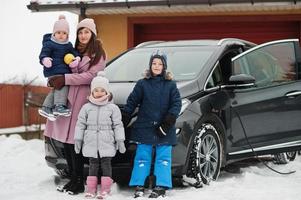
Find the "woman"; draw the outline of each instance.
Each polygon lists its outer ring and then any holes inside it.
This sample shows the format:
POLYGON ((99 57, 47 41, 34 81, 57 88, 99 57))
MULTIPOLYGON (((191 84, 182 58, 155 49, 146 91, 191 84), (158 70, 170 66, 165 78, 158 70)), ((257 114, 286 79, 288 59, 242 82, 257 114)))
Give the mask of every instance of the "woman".
POLYGON ((69 85, 68 102, 68 108, 71 109, 72 113, 70 117, 62 117, 53 122, 47 120, 46 127, 44 134, 46 136, 62 142, 64 146, 65 155, 71 176, 71 180, 66 184, 57 188, 60 191, 66 191, 70 194, 76 194, 84 192, 83 167, 83 158, 82 153, 76 154, 74 148, 74 137, 75 127, 80 109, 87 101, 87 96, 89 96, 90 91, 89 86, 92 80, 97 74, 97 72, 103 70, 105 67, 105 63, 106 55, 101 43, 97 38, 96 26, 93 19, 87 18, 78 23, 77 29, 77 35, 75 47, 79 52, 81 54, 82 58, 78 66, 78 72, 76 73, 55 76, 49 79, 49 85, 55 89, 59 89, 65 85, 69 85))

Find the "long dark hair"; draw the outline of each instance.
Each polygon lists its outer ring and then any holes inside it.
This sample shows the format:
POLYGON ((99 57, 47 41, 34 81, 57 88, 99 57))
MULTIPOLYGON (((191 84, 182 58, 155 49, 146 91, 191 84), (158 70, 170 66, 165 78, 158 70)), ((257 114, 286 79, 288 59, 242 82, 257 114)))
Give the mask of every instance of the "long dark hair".
POLYGON ((101 41, 97 39, 96 35, 91 31, 92 34, 90 40, 85 47, 85 48, 80 50, 79 45, 80 47, 80 41, 79 43, 78 35, 79 31, 83 29, 84 27, 81 28, 77 30, 77 35, 75 44, 75 48, 83 55, 83 54, 87 54, 90 57, 91 61, 89 67, 93 66, 94 65, 99 62, 100 58, 103 56, 104 59, 106 59, 106 54, 104 49, 103 48, 102 43, 101 41))

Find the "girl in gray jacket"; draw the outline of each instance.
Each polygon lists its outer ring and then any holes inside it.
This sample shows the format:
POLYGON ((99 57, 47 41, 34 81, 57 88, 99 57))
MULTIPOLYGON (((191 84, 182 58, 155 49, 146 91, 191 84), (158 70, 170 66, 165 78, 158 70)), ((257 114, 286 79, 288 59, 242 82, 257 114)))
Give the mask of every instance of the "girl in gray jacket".
POLYGON ((80 153, 81 149, 84 157, 89 157, 89 175, 87 178, 87 191, 85 197, 92 198, 96 196, 98 179, 99 159, 100 162, 102 173, 100 190, 97 195, 97 198, 102 199, 110 192, 113 181, 112 178, 111 158, 115 156, 117 149, 121 153, 125 153, 126 149, 124 144, 125 136, 123 124, 121 120, 121 113, 117 105, 113 104, 110 100, 109 83, 108 79, 104 77, 104 72, 102 71, 91 81, 91 95, 88 97, 89 101, 81 108, 75 130, 75 152, 80 153))

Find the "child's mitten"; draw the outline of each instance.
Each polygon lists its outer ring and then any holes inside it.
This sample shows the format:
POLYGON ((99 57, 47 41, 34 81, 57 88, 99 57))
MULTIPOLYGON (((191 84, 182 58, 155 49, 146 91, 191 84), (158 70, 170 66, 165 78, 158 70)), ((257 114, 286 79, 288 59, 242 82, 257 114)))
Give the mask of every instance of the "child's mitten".
POLYGON ((48 57, 44 57, 42 60, 42 64, 46 67, 48 68, 52 67, 52 58, 48 57))

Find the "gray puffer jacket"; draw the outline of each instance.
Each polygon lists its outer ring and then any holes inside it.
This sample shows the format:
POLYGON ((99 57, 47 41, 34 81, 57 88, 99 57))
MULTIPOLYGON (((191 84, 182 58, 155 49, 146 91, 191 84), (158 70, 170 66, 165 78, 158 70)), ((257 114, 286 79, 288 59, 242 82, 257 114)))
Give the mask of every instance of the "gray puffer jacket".
POLYGON ((121 120, 121 114, 120 110, 117 105, 110 102, 104 105, 96 105, 88 101, 82 108, 78 116, 78 119, 75 130, 75 140, 83 141, 82 150, 83 156, 88 157, 92 157, 97 158, 97 151, 100 157, 111 157, 115 156, 116 152, 116 141, 125 141, 125 136, 123 124, 121 120))

